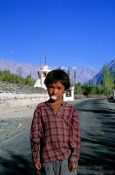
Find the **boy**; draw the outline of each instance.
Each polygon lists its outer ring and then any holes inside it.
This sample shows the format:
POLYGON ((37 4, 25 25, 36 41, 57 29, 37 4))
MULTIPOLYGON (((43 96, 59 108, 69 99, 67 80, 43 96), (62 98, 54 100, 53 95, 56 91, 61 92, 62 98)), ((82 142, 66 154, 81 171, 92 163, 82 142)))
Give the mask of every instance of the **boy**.
POLYGON ((67 73, 60 69, 55 69, 57 70, 53 70, 48 73, 44 82, 47 88, 47 89, 49 96, 49 100, 45 102, 38 104, 38 105, 34 113, 34 115, 31 127, 31 131, 30 135, 31 141, 32 156, 35 168, 39 170, 39 174, 48 175, 76 175, 77 173, 77 169, 80 151, 80 138, 79 121, 77 112, 73 106, 72 106, 68 103, 63 101, 63 95, 70 87, 70 81, 68 76, 67 73))

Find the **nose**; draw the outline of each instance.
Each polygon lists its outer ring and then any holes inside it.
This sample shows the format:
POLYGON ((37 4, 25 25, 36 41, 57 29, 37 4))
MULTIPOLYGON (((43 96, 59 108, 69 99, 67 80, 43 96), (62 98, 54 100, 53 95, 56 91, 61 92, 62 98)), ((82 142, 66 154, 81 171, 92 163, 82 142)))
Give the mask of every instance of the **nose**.
POLYGON ((53 91, 53 95, 57 95, 58 91, 57 88, 54 88, 53 91))

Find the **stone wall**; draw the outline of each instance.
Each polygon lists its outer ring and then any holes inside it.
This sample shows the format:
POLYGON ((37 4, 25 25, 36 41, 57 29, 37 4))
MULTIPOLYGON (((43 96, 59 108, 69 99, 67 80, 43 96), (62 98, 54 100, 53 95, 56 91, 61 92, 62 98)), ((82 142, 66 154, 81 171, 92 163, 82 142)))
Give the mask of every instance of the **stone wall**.
POLYGON ((0 108, 13 107, 15 107, 13 108, 20 106, 18 107, 30 105, 34 105, 47 100, 48 99, 48 95, 47 93, 41 94, 22 94, 6 93, 0 93, 0 108))

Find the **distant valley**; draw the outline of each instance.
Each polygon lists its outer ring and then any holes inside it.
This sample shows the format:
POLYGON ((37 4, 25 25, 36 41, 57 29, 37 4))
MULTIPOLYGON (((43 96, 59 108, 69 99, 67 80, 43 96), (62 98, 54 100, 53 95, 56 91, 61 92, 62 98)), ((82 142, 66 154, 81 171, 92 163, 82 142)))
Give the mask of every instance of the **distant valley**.
MULTIPOLYGON (((40 65, 37 65, 25 63, 19 63, 14 61, 2 59, 0 59, 0 70, 5 70, 5 69, 10 71, 12 73, 19 75, 23 77, 26 77, 31 74, 31 76, 35 79, 39 78, 38 77, 38 73, 37 73, 40 68, 40 65)), ((89 66, 81 65, 76 67, 76 82, 84 83, 89 82, 89 79, 91 83, 96 84, 100 84, 102 80, 103 76, 103 66, 105 65, 102 65, 102 69, 100 70, 95 70, 97 69, 89 66)), ((114 71, 114 76, 115 74, 115 60, 111 60, 110 62, 106 64, 106 65, 109 71, 112 68, 114 71)), ((50 66, 50 69, 54 69, 53 67, 51 68, 50 66)), ((75 68, 70 68, 73 69, 75 68)))

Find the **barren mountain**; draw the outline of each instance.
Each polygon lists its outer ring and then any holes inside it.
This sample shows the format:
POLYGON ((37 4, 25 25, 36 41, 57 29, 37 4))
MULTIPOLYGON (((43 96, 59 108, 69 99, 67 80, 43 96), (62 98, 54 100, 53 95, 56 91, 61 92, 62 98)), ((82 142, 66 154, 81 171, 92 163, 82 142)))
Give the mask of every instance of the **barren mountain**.
MULTIPOLYGON (((17 74, 23 77, 27 77, 26 76, 31 74, 31 76, 35 79, 37 79, 38 75, 37 73, 40 67, 40 65, 36 65, 25 63, 20 63, 8 60, 5 60, 1 59, 0 62, 0 70, 5 70, 5 69, 10 71, 11 72, 15 74, 17 74)), ((89 66, 82 65, 77 67, 76 68, 76 81, 82 83, 87 82, 91 79, 96 75, 98 71, 96 69, 89 66)))

